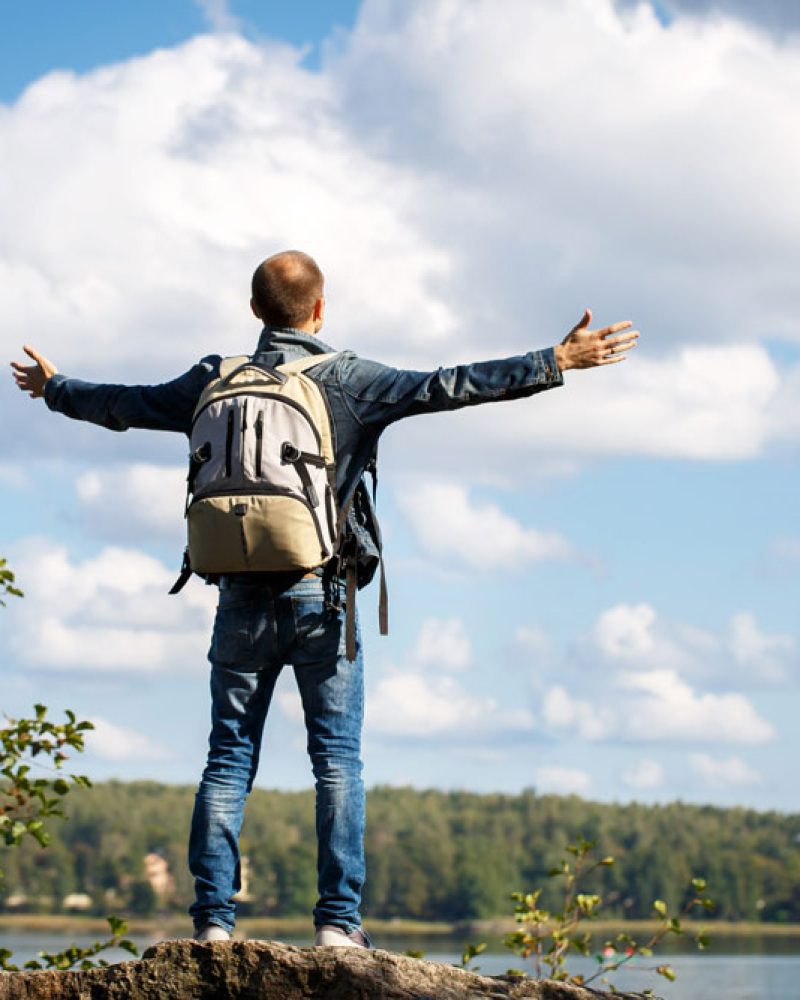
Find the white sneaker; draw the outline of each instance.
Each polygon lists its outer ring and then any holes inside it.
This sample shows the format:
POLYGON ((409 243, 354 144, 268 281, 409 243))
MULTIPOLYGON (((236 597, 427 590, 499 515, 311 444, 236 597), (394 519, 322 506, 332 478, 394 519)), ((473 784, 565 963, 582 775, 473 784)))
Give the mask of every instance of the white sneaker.
POLYGON ((215 924, 208 924, 195 934, 195 940, 199 942, 224 941, 229 941, 232 935, 224 928, 215 924))
POLYGON ((356 929, 348 934, 344 929, 334 925, 323 925, 317 929, 315 937, 315 947, 335 947, 373 949, 373 945, 366 932, 361 929, 356 929))

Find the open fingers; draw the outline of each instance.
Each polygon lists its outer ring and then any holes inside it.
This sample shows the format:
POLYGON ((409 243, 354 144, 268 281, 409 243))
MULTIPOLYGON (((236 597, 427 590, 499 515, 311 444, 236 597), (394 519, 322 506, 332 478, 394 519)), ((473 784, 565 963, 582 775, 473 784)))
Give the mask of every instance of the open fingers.
POLYGON ((609 364, 616 363, 625 359, 627 352, 636 346, 639 336, 638 331, 631 332, 633 333, 614 338, 606 342, 604 346, 604 353, 599 364, 609 364))
POLYGON ((607 337, 603 338, 605 342, 603 346, 606 351, 615 350, 621 347, 628 346, 632 346, 638 339, 640 335, 639 330, 633 330, 623 334, 611 337, 607 337))
POLYGON ((596 331, 597 335, 601 338, 605 339, 621 331, 629 329, 633 326, 632 321, 622 321, 596 331))

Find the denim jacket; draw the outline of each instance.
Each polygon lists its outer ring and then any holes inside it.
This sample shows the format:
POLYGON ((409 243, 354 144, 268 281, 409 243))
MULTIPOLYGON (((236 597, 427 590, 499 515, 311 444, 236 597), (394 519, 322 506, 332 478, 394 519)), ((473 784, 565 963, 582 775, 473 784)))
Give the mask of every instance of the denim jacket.
MULTIPOLYGON (((309 374, 323 387, 332 418, 337 466, 337 489, 340 505, 347 499, 361 478, 384 429, 397 420, 418 414, 450 410, 486 402, 519 399, 564 383, 551 348, 501 360, 486 361, 426 372, 397 369, 344 352, 312 369, 309 374)), ((44 397, 49 409, 117 431, 140 428, 190 433, 194 408, 205 386, 218 375, 221 356, 210 354, 176 379, 157 385, 133 386, 89 383, 57 373, 46 382, 44 397)), ((293 329, 264 328, 254 356, 271 367, 310 354, 326 354, 334 350, 316 336, 293 329)))

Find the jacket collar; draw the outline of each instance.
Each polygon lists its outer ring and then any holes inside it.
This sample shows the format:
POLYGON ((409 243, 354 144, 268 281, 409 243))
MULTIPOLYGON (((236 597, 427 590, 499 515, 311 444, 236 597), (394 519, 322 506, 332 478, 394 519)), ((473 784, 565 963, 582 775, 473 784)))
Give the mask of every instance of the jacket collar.
POLYGON ((313 354, 321 354, 330 353, 335 350, 317 336, 292 328, 279 328, 265 327, 259 338, 256 349, 256 354, 275 353, 297 357, 313 354))

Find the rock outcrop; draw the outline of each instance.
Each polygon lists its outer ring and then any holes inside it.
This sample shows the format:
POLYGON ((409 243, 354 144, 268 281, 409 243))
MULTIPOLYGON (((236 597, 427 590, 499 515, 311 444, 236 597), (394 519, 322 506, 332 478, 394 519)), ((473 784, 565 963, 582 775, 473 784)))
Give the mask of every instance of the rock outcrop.
MULTIPOLYGON (((0 1000, 159 1000, 362 1000, 528 1000, 595 1000, 604 994, 559 983, 510 977, 487 977, 446 965, 414 959, 381 950, 371 951, 326 948, 314 949, 262 941, 199 943, 187 939, 163 942, 147 950, 141 960, 125 962, 105 968, 71 972, 37 971, 0 974, 0 1000)), ((625 994, 615 994, 615 1000, 625 1000, 625 994)))

